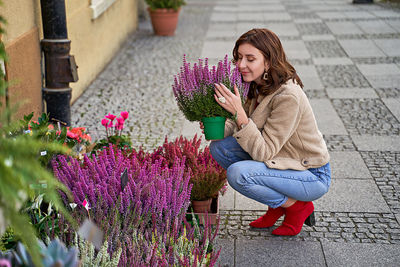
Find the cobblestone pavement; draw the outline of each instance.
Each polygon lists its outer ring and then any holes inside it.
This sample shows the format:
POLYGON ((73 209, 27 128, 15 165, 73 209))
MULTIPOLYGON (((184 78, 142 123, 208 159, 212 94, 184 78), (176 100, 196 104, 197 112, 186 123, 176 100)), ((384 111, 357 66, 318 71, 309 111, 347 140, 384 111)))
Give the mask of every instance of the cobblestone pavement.
POLYGON ((248 223, 264 213, 266 207, 242 196, 231 189, 221 198, 220 207, 221 212, 219 242, 222 248, 220 264, 231 266, 284 266, 299 265, 343 266, 396 266, 400 259, 400 35, 400 11, 381 4, 354 5, 348 0, 229 0, 210 1, 190 0, 181 13, 176 37, 153 37, 149 20, 141 22, 137 31, 127 41, 115 58, 86 91, 72 106, 73 124, 87 126, 95 137, 103 136, 100 120, 106 113, 129 110, 128 130, 135 145, 151 149, 162 143, 165 136, 171 139, 182 134, 188 135, 198 132, 197 126, 187 123, 175 104, 170 86, 174 75, 180 67, 183 53, 191 62, 200 57, 209 57, 211 64, 226 54, 230 55, 234 42, 239 35, 253 27, 266 27, 277 33, 281 39, 288 57, 302 79, 321 131, 331 152, 332 182, 330 191, 322 198, 315 202, 317 222, 313 227, 304 226, 303 231, 296 237, 276 237, 271 235, 272 229, 260 231, 249 230, 248 223), (293 255, 299 246, 304 257, 297 260, 293 255), (361 255, 355 258, 354 253, 361 255))

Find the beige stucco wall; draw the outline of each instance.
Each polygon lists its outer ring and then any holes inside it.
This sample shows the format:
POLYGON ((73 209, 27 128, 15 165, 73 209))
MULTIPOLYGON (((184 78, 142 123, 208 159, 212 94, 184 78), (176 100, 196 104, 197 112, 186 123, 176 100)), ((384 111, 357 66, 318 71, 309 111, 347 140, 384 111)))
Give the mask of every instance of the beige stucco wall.
POLYGON ((3 4, 0 7, 0 13, 7 21, 6 29, 6 33, 3 37, 3 40, 6 45, 13 40, 16 39, 36 26, 36 17, 35 5, 34 1, 30 0, 2 0, 3 4))
POLYGON ((104 13, 99 17, 94 20, 91 19, 92 15, 92 11, 89 6, 89 1, 75 0, 66 0, 67 10, 67 23, 69 35, 71 42, 71 54, 75 56, 78 67, 79 82, 70 85, 73 89, 72 101, 74 101, 105 67, 107 63, 111 60, 129 34, 135 30, 137 26, 137 0, 118 0, 104 13))
MULTIPOLYGON (((117 0, 101 15, 95 19, 92 19, 92 10, 90 7, 91 0, 66 0, 67 23, 69 38, 71 41, 71 54, 74 55, 78 68, 79 81, 76 83, 71 83, 72 91, 72 101, 76 100, 103 69, 113 57, 129 34, 133 32, 137 27, 138 22, 137 7, 137 0, 117 0)), ((6 46, 6 49, 10 51, 21 51, 13 47, 38 47, 39 40, 43 38, 41 22, 40 0, 3 0, 3 4, 0 8, 0 14, 7 20, 6 33, 2 38, 6 46), (37 38, 33 35, 36 31, 37 38), (30 38, 25 37, 29 33, 30 38)), ((37 76, 38 72, 32 73, 23 73, 13 72, 10 79, 19 81, 28 75, 37 76)), ((22 88, 18 90, 29 90, 41 96, 41 86, 37 84, 27 89, 22 88)), ((15 58, 19 56, 23 59, 30 56, 22 52, 18 52, 12 56, 15 58)), ((37 61, 38 51, 31 60, 40 68, 39 62, 37 61)), ((22 96, 25 92, 17 92, 22 96)), ((15 61, 22 62, 19 60, 15 59, 15 61)))

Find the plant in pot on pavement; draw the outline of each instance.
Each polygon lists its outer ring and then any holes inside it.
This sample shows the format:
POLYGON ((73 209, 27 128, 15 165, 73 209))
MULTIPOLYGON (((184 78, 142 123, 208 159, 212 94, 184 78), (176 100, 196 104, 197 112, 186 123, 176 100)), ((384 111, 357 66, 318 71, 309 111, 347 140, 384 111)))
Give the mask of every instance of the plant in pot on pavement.
POLYGON ((192 186, 191 194, 190 198, 194 212, 210 212, 210 208, 212 199, 217 197, 220 192, 223 194, 226 188, 226 170, 221 167, 212 157, 207 145, 202 151, 200 148, 201 142, 201 138, 197 138, 196 134, 193 139, 189 140, 181 136, 173 142, 168 142, 167 137, 164 141, 162 154, 171 166, 177 158, 185 158, 185 169, 190 175, 190 183, 192 186))
POLYGON ((174 35, 178 20, 181 5, 185 5, 185 0, 145 0, 149 6, 148 11, 150 15, 151 20, 154 32, 157 35, 165 36, 169 36, 174 35))
POLYGON ((189 121, 202 121, 204 125, 205 138, 208 140, 215 140, 224 138, 224 130, 226 118, 234 119, 234 116, 224 109, 216 102, 214 97, 215 93, 215 83, 222 83, 234 93, 234 85, 236 85, 244 103, 249 88, 249 84, 242 81, 241 75, 237 67, 231 70, 231 63, 226 55, 223 61, 219 61, 217 65, 209 68, 208 59, 203 60, 201 59, 191 67, 190 63, 186 62, 186 58, 184 54, 183 61, 183 65, 179 73, 174 76, 174 83, 172 86, 173 92, 179 107, 189 121))
POLYGON ((105 127, 106 133, 106 138, 97 141, 92 150, 92 152, 96 152, 97 150, 101 150, 109 145, 109 144, 113 144, 117 147, 121 149, 132 149, 132 143, 129 135, 122 135, 122 130, 123 132, 125 121, 129 118, 129 113, 126 111, 121 111, 119 118, 115 115, 110 113, 101 120, 101 124, 105 127))

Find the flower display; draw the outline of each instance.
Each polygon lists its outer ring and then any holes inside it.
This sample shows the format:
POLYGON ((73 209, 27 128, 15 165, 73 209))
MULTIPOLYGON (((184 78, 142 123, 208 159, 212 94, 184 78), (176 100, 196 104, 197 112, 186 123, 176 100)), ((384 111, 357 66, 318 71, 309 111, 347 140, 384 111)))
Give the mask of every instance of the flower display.
POLYGON ((186 60, 185 54, 183 60, 183 65, 178 74, 174 76, 174 83, 172 86, 173 92, 179 107, 189 121, 199 121, 204 117, 212 117, 219 116, 228 118, 232 118, 232 115, 224 109, 215 101, 214 96, 215 83, 222 83, 234 93, 234 85, 236 85, 243 100, 244 101, 249 89, 249 83, 243 82, 239 71, 237 67, 231 68, 231 63, 226 55, 223 61, 219 61, 217 65, 210 68, 208 64, 208 58, 203 59, 199 59, 198 63, 194 63, 193 68, 186 60))
MULTIPOLYGON (((90 209, 86 210, 83 205, 77 205, 71 214, 79 223, 86 218, 88 212, 95 223, 104 231, 109 245, 108 251, 111 256, 122 247, 122 254, 120 259, 119 266, 144 266, 150 264, 150 266, 199 266, 208 262, 208 266, 213 266, 220 252, 209 253, 208 246, 215 238, 217 231, 212 231, 210 226, 206 225, 204 230, 196 229, 184 221, 189 202, 191 189, 189 172, 185 172, 185 158, 176 158, 173 164, 169 166, 158 149, 151 153, 147 153, 141 150, 127 154, 110 144, 107 148, 90 158, 85 155, 83 162, 67 156, 62 155, 52 162, 55 176, 71 190, 75 203, 88 203, 90 209), (128 183, 122 187, 121 176, 125 169, 128 174, 128 183)), ((63 234, 59 237, 69 245, 74 232, 66 228, 59 231, 63 234)), ((63 196, 65 204, 69 203, 67 198, 63 196)))

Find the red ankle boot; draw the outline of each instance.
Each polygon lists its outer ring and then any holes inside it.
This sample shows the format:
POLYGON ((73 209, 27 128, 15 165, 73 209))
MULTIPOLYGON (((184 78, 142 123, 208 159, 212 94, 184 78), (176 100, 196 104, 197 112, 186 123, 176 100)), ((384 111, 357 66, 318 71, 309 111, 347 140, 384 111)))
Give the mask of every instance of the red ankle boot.
POLYGON ((269 207, 266 213, 261 217, 254 221, 249 224, 251 227, 258 228, 267 228, 273 226, 278 219, 285 213, 285 209, 281 207, 275 208, 273 208, 269 207))
POLYGON ((281 226, 280 226, 273 231, 272 230, 272 234, 276 235, 280 235, 291 236, 299 234, 301 230, 303 225, 305 222, 310 226, 315 225, 314 212, 313 214, 314 208, 313 203, 311 202, 296 201, 293 205, 287 208, 285 212, 286 214, 285 218, 281 226))

